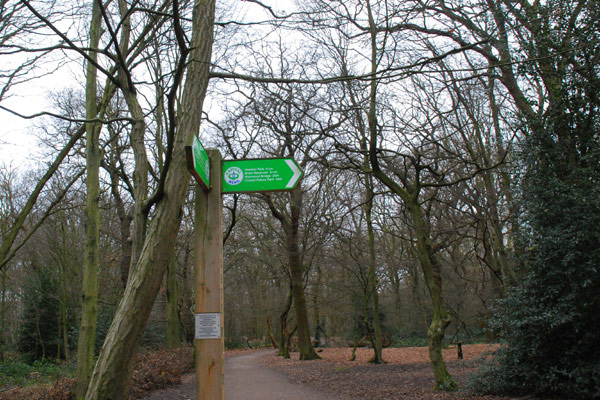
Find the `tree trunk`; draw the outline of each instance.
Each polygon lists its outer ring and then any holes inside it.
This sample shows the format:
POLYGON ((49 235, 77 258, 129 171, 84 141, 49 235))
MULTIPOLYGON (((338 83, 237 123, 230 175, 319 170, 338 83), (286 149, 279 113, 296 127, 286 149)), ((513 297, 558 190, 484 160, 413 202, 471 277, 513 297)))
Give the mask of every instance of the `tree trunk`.
POLYGON ((289 349, 288 343, 290 339, 287 334, 288 333, 287 324, 287 318, 292 305, 293 297, 293 292, 290 286, 286 300, 285 306, 280 316, 280 326, 279 324, 280 332, 280 338, 278 355, 286 358, 290 358, 289 349))
POLYGON ((114 142, 110 143, 110 150, 109 154, 110 160, 104 168, 109 172, 111 185, 110 186, 112 196, 119 221, 121 254, 119 264, 120 275, 123 290, 126 286, 131 262, 132 247, 131 232, 132 217, 127 211, 125 205, 121 196, 119 187, 120 179, 118 172, 118 164, 120 157, 118 143, 114 142))
MULTIPOLYGON (((120 83, 120 88, 133 121, 131 127, 130 140, 135 162, 133 174, 133 191, 134 203, 132 213, 131 252, 130 269, 133 269, 136 264, 145 244, 145 240, 147 224, 147 212, 143 212, 148 194, 148 161, 145 143, 146 124, 144 111, 137 96, 137 91, 130 79, 130 75, 127 66, 119 63, 118 68, 117 79, 120 83)), ((128 50, 131 34, 131 25, 129 8, 124 0, 118 0, 120 14, 122 19, 120 40, 119 47, 124 54, 128 50)))
POLYGON ((381 324, 379 316, 379 309, 378 286, 376 271, 375 242, 375 235, 372 220, 373 196, 374 198, 372 176, 366 176, 366 198, 364 211, 367 224, 368 241, 369 251, 368 260, 369 258, 367 290, 367 299, 372 298, 372 313, 373 333, 374 337, 372 340, 374 355, 369 361, 370 363, 379 364, 383 363, 382 352, 382 335, 381 324))
POLYGON ((271 341, 273 348, 277 349, 279 348, 279 344, 275 338, 272 330, 271 317, 269 314, 266 319, 267 325, 267 332, 268 336, 271 341))
POLYGON ((430 358, 434 372, 436 384, 435 389, 455 390, 458 386, 447 371, 442 355, 441 349, 444 332, 450 322, 450 318, 443 304, 441 281, 441 272, 438 266, 433 264, 429 232, 419 204, 419 194, 420 188, 417 175, 414 186, 408 190, 405 186, 401 186, 383 171, 379 163, 377 143, 378 135, 377 112, 377 82, 375 75, 377 68, 377 43, 375 23, 370 9, 368 6, 369 24, 371 28, 371 70, 373 77, 370 81, 370 91, 368 115, 368 123, 370 135, 369 152, 369 158, 374 176, 401 198, 409 213, 416 236, 416 252, 421 266, 434 308, 434 314, 428 331, 430 358))
POLYGON ((304 270, 301 259, 299 241, 299 226, 302 207, 302 199, 303 195, 301 185, 297 185, 290 193, 290 216, 288 218, 276 208, 269 196, 265 196, 268 205, 273 216, 279 220, 286 237, 286 249, 288 253, 288 264, 292 296, 296 316, 300 357, 301 360, 308 360, 321 358, 316 353, 311 343, 309 321, 304 291, 304 270))
MULTIPOLYGON (((60 344, 61 338, 64 348, 65 360, 69 361, 71 356, 69 349, 68 324, 68 298, 67 294, 68 280, 68 252, 66 240, 66 233, 64 219, 64 215, 61 211, 60 215, 61 219, 61 237, 62 241, 60 245, 60 262, 59 262, 61 273, 61 283, 60 288, 61 292, 60 313, 60 318, 62 339, 59 334, 58 341, 60 344)), ((56 353, 60 356, 60 350, 56 353)))
POLYGON ((355 361, 356 359, 356 354, 358 343, 360 339, 359 322, 359 317, 358 308, 356 305, 354 308, 354 322, 353 341, 351 357, 349 361, 355 361))
POLYGON ((127 398, 134 356, 165 272, 174 250, 182 213, 181 209, 188 187, 189 175, 187 171, 184 147, 189 137, 199 131, 202 107, 209 79, 209 68, 211 57, 215 8, 215 0, 200 0, 195 3, 193 18, 193 35, 190 47, 190 58, 193 62, 189 63, 182 101, 179 112, 178 127, 175 138, 172 163, 165 184, 165 193, 161 201, 157 204, 154 218, 149 226, 143 248, 137 260, 135 269, 131 271, 125 291, 112 322, 86 394, 86 400, 114 400, 127 398))
POLYGON ((296 314, 299 354, 300 360, 311 360, 320 358, 315 352, 311 342, 308 314, 305 297, 304 288, 304 269, 301 263, 298 234, 302 203, 302 190, 300 184, 291 192, 291 213, 290 230, 287 234, 288 256, 294 305, 296 314))
POLYGON ((182 324, 182 338, 187 343, 193 343, 194 339, 194 316, 192 311, 193 309, 193 294, 189 284, 190 280, 195 283, 194 273, 190 273, 190 256, 192 251, 190 241, 186 239, 185 243, 184 252, 181 298, 182 303, 179 310, 180 314, 180 320, 182 324))
POLYGON ((440 267, 435 262, 431 250, 431 246, 427 227, 421 210, 416 197, 412 197, 408 203, 406 204, 415 230, 416 240, 416 251, 430 296, 434 311, 432 320, 428 330, 428 335, 430 359, 434 373, 436 383, 435 390, 457 390, 457 384, 450 375, 447 370, 442 354, 442 347, 445 330, 450 323, 450 317, 444 306, 442 292, 440 267))
POLYGON ((175 252, 167 268, 166 281, 166 296, 167 332, 167 341, 170 348, 176 347, 181 343, 180 322, 178 306, 179 294, 179 286, 176 272, 178 266, 175 252))
POLYGON ((391 278, 390 281, 392 289, 392 294, 394 309, 397 319, 396 329, 399 331, 403 328, 403 315, 402 300, 400 290, 400 279, 397 275, 397 270, 391 278))
POLYGON ((6 327, 7 329, 6 320, 6 313, 7 309, 6 302, 6 292, 7 288, 6 281, 7 276, 5 270, 0 270, 2 285, 2 292, 0 308, 0 361, 4 361, 5 357, 6 337, 6 327))
POLYGON ((310 339, 309 323, 304 291, 304 281, 302 272, 297 268, 292 268, 291 274, 292 276, 292 286, 294 305, 296 315, 297 325, 298 343, 300 355, 299 354, 300 360, 309 360, 321 358, 315 352, 310 339))
MULTIPOLYGON (((86 166, 87 170, 86 189, 86 207, 85 212, 86 236, 82 288, 82 306, 77 355, 77 380, 76 395, 78 399, 83 399, 93 370, 97 320, 98 294, 99 232, 99 199, 100 195, 99 172, 101 157, 99 143, 100 123, 86 123, 86 166)), ((88 62, 86 74, 86 120, 94 119, 98 117, 97 96, 97 71, 92 62, 88 62)), ((90 59, 97 60, 97 54, 95 50, 98 46, 101 34, 101 16, 100 3, 94 1, 92 8, 92 19, 90 25, 90 59)))
POLYGON ((316 347, 320 347, 321 342, 322 326, 320 311, 320 292, 322 284, 322 271, 320 263, 317 263, 316 269, 317 277, 313 291, 313 298, 314 316, 313 320, 314 328, 314 341, 316 347))

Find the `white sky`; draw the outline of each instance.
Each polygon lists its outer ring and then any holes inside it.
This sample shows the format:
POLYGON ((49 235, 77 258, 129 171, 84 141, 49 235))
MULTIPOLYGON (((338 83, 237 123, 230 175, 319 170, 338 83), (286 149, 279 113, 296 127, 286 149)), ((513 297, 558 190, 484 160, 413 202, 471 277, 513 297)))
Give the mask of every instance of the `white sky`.
MULTIPOLYGON (((27 120, 13 115, 3 110, 0 110, 0 165, 10 166, 18 168, 29 167, 38 162, 40 155, 36 137, 33 134, 33 120, 27 120)), ((11 98, 2 102, 3 106, 16 110, 22 113, 26 113, 43 109, 44 100, 42 96, 30 92, 29 94, 11 98)))
MULTIPOLYGON (((69 87, 81 87, 82 80, 76 78, 77 71, 82 69, 73 62, 65 63, 64 59, 56 62, 63 64, 61 68, 55 70, 49 75, 40 77, 29 82, 20 84, 12 88, 8 97, 2 101, 2 106, 24 115, 32 115, 44 111, 52 111, 49 97, 50 93, 69 87)), ((21 118, 4 110, 0 109, 0 165, 10 166, 20 169, 31 168, 40 164, 43 160, 37 137, 35 133, 37 125, 42 122, 40 118, 28 119, 21 118)))
MULTIPOLYGON (((0 166, 11 166, 20 170, 32 168, 42 162, 42 157, 35 134, 35 124, 40 119, 23 119, 0 109, 0 166)), ((25 84, 16 87, 11 91, 10 98, 2 100, 2 105, 23 114, 28 115, 50 110, 47 98, 49 92, 67 88, 72 86, 81 88, 81 84, 74 77, 75 73, 72 69, 82 68, 80 66, 68 67, 55 72, 50 76, 25 84)), ((263 2, 271 5, 277 10, 291 7, 292 0, 267 0, 263 2)), ((257 9, 256 4, 248 9, 257 9)))

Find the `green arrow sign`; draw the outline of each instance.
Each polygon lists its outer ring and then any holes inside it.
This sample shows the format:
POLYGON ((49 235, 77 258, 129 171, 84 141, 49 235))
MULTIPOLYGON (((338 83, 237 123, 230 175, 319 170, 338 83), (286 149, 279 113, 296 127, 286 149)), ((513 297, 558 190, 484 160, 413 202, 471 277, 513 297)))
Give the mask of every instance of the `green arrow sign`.
POLYGON ((200 185, 206 190, 210 190, 210 160, 207 153, 198 138, 194 135, 192 143, 193 144, 185 146, 187 163, 188 169, 200 185))
POLYGON ((271 191, 292 190, 296 185, 304 173, 292 158, 282 158, 280 159, 250 159, 223 161, 223 193, 257 192, 266 191, 271 191))

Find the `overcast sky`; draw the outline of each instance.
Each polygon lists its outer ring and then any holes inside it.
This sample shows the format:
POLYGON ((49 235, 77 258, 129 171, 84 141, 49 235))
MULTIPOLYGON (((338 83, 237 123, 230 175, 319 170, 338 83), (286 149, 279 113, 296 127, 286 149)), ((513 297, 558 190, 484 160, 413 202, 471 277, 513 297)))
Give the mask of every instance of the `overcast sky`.
MULTIPOLYGON (((35 134, 35 125, 40 123, 40 119, 23 119, 13 115, 6 111, 0 109, 0 165, 9 166, 21 169, 29 169, 43 161, 41 152, 38 146, 38 140, 35 134)), ((2 100, 2 105, 23 114, 28 115, 51 110, 47 99, 49 92, 56 91, 70 87, 82 89, 83 76, 78 79, 76 75, 81 71, 81 65, 71 65, 54 72, 51 76, 41 78, 30 83, 17 86, 10 93, 10 98, 2 100)), ((264 4, 271 4, 276 10, 291 9, 293 0, 265 0, 264 4)), ((257 5, 251 5, 248 9, 252 15, 256 15, 251 10, 257 11, 257 5)), ((242 3, 245 8, 249 3, 242 3)))

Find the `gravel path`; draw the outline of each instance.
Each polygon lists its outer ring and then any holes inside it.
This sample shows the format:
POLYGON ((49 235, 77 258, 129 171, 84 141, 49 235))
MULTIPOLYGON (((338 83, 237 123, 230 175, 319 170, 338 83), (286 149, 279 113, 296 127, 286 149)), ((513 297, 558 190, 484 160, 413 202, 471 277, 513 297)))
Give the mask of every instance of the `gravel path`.
MULTIPOLYGON (((225 363, 225 400, 341 400, 341 398, 319 392, 305 385, 291 383, 285 375, 261 365, 259 360, 275 350, 267 350, 228 357, 225 363)), ((196 400, 195 393, 195 377, 193 373, 184 377, 181 385, 174 388, 156 391, 143 400, 196 400)))

